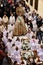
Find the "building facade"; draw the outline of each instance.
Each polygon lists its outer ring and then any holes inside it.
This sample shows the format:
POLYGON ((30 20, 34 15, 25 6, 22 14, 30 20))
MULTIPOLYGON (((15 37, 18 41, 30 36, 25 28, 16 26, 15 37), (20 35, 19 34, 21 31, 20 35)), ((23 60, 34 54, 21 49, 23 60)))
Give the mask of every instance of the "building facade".
POLYGON ((34 10, 35 9, 37 13, 38 11, 39 15, 43 17, 43 0, 25 0, 26 3, 29 7, 30 5, 31 10, 34 10))

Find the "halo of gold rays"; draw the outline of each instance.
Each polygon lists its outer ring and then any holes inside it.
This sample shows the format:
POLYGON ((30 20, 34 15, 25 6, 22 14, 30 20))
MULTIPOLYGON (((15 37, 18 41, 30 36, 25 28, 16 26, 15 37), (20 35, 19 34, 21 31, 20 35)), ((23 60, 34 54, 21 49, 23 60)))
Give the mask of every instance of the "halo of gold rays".
POLYGON ((24 13, 23 7, 17 7, 16 10, 16 14, 19 15, 23 15, 24 13))

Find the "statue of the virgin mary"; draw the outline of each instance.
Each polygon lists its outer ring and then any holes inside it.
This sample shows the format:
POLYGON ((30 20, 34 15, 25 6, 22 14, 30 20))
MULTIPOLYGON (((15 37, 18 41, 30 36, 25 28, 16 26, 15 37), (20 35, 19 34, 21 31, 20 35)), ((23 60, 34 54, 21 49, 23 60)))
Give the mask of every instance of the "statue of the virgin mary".
POLYGON ((16 20, 16 22, 14 28, 13 35, 16 35, 14 36, 19 35, 17 36, 21 35, 25 35, 27 32, 27 31, 24 20, 23 16, 22 16, 24 12, 22 7, 17 7, 16 12, 18 16, 16 20))

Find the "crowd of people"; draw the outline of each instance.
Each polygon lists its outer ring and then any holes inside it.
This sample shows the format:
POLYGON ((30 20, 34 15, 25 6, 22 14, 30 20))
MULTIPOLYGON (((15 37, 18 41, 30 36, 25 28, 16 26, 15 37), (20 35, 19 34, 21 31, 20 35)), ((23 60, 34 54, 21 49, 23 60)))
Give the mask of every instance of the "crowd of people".
MULTIPOLYGON (((30 7, 26 5, 25 1, 23 0, 3 0, 1 1, 0 2, 0 65, 43 65, 43 19, 38 13, 37 14, 35 10, 31 11, 30 7), (28 62, 27 64, 27 59, 24 59, 22 56, 22 52, 20 52, 25 50, 22 50, 22 46, 24 41, 23 37, 27 39, 28 39, 29 43, 28 44, 30 43, 30 50, 34 53, 34 57, 30 57, 28 58, 28 62)), ((24 51, 29 52, 29 50, 25 51, 27 50, 24 51)))

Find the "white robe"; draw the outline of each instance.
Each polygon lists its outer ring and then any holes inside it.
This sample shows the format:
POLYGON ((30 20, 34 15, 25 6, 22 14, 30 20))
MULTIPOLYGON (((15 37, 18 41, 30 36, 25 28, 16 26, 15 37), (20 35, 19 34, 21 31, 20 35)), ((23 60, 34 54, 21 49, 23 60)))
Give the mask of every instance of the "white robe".
POLYGON ((11 55, 11 46, 12 46, 11 42, 8 41, 6 45, 8 50, 8 54, 11 55))
POLYGON ((5 36, 5 38, 8 32, 5 27, 3 30, 3 36, 5 36))
POLYGON ((33 27, 33 31, 36 31, 37 30, 37 26, 36 21, 37 20, 32 21, 33 27))
POLYGON ((30 42, 31 50, 37 50, 39 48, 38 45, 37 40, 35 39, 31 39, 30 42))
POLYGON ((43 61, 43 49, 40 49, 38 52, 38 56, 39 56, 41 61, 43 61))
POLYGON ((26 36, 27 37, 30 39, 32 39, 33 33, 32 31, 31 33, 27 33, 26 36))
POLYGON ((13 31, 14 27, 14 25, 9 24, 8 27, 8 32, 13 31))
POLYGON ((15 22, 15 17, 13 16, 14 17, 10 16, 9 22, 10 24, 14 24, 15 22))
POLYGON ((11 37, 12 39, 13 34, 14 24, 13 27, 10 23, 8 26, 8 31, 7 29, 8 33, 8 37, 11 37))
POLYGON ((15 61, 17 61, 19 64, 21 61, 21 57, 19 49, 17 52, 15 49, 14 54, 15 59, 14 57, 15 61))
POLYGON ((5 36, 3 36, 2 40, 4 43, 6 47, 7 41, 8 43, 8 38, 5 36))
POLYGON ((14 54, 14 50, 16 49, 16 46, 12 46, 14 47, 11 47, 11 55, 14 54))
POLYGON ((15 41, 15 45, 20 49, 18 50, 21 50, 22 44, 20 41, 15 41))
POLYGON ((6 23, 8 22, 8 17, 6 16, 5 18, 3 15, 3 22, 6 23))

